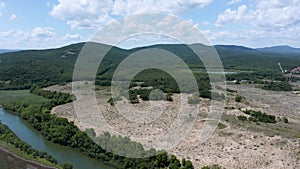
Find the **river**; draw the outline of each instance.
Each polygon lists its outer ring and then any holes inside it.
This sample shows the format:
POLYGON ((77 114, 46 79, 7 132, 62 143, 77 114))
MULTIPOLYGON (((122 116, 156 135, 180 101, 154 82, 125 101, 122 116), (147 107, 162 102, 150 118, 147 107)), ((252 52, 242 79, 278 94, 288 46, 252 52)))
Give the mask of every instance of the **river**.
POLYGON ((6 125, 22 140, 29 144, 34 148, 43 151, 45 151, 57 159, 61 163, 67 162, 73 165, 77 169, 112 169, 112 168, 97 160, 91 158, 77 150, 67 147, 56 144, 46 140, 43 136, 33 129, 23 120, 17 116, 6 112, 0 107, 0 117, 1 123, 6 125))

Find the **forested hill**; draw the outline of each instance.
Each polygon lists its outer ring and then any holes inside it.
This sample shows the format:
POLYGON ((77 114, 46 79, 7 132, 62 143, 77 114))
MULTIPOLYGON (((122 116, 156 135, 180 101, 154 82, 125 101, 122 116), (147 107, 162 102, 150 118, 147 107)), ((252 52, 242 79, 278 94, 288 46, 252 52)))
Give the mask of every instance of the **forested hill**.
MULTIPOLYGON (((47 85, 64 83, 72 80, 72 75, 75 62, 84 43, 78 43, 59 48, 43 50, 29 50, 14 52, 0 54, 0 89, 22 89, 29 88, 35 85, 47 85)), ((239 46, 225 46, 220 45, 215 47, 223 63, 225 69, 244 71, 242 70, 265 71, 278 71, 277 63, 280 62, 285 69, 289 69, 300 63, 300 56, 285 54, 276 54, 239 46)), ((132 53, 136 52, 143 49, 158 48, 170 51, 182 58, 192 69, 200 69, 204 68, 200 60, 195 55, 186 45, 176 44, 169 45, 156 45, 126 50, 114 47, 108 52, 100 67, 98 74, 98 79, 109 79, 117 66, 122 60, 132 53)), ((208 47, 200 44, 192 44, 195 45, 200 45, 203 49, 208 47)), ((101 46, 104 44, 96 44, 101 46)))
POLYGON ((296 48, 288 46, 273 46, 273 47, 258 48, 255 50, 264 51, 262 52, 276 53, 285 54, 289 53, 287 54, 292 54, 299 55, 300 53, 300 48, 296 48))

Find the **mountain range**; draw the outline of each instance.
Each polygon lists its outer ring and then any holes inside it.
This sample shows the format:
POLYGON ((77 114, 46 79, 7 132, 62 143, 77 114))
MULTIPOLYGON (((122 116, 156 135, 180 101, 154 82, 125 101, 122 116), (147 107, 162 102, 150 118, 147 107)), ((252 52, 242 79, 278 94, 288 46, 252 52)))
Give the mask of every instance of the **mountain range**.
POLYGON ((300 54, 300 48, 295 48, 285 45, 283 46, 275 46, 269 47, 259 48, 255 49, 263 52, 276 53, 284 54, 287 53, 300 54))
MULTIPOLYGON (((215 45, 215 48, 218 49, 230 49, 236 51, 247 51, 258 52, 256 51, 267 53, 271 53, 288 54, 300 54, 300 48, 295 48, 287 45, 277 46, 266 47, 258 48, 251 48, 243 46, 233 45, 215 45)), ((21 50, 15 49, 0 49, 0 54, 3 53, 16 52, 21 50)), ((158 45, 152 45, 155 46, 160 46, 158 45)), ((142 47, 140 48, 144 48, 146 47, 142 47)))
MULTIPOLYGON (((53 49, 33 50, 26 50, 4 53, 0 53, 0 88, 7 89, 27 89, 37 83, 41 85, 47 85, 67 82, 72 80, 74 66, 82 48, 87 43, 79 43, 53 49)), ((278 64, 280 62, 284 70, 290 70, 300 64, 300 49, 289 47, 278 47, 254 49, 241 46, 229 45, 216 45, 215 48, 225 69, 241 72, 251 72, 256 71, 269 73, 272 72, 276 72, 281 73, 278 64)), ((205 70, 205 66, 199 58, 188 46, 195 46, 204 52, 212 46, 206 46, 202 44, 193 44, 189 45, 179 44, 164 44, 141 47, 127 50, 116 47, 112 47, 108 45, 94 43, 93 47, 96 49, 104 49, 111 48, 102 61, 97 72, 97 77, 102 83, 110 82, 112 76, 115 70, 118 66, 127 56, 145 49, 151 49, 156 48, 168 51, 173 53, 181 59, 192 69, 196 71, 205 70)))
POLYGON ((13 49, 0 49, 0 53, 6 53, 19 51, 21 50, 13 49))

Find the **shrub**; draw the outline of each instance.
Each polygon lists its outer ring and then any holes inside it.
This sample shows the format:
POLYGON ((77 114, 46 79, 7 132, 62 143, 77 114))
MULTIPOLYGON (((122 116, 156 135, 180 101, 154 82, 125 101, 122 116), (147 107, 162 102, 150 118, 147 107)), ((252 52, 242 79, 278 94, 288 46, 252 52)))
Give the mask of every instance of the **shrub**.
POLYGON ((198 97, 194 95, 190 97, 188 97, 188 104, 199 104, 200 101, 198 97))
POLYGON ((173 101, 172 94, 173 93, 169 93, 165 95, 167 96, 166 97, 167 101, 173 101))
POLYGON ((242 115, 239 115, 238 118, 239 120, 246 121, 247 119, 247 117, 242 115))
POLYGON ((226 169, 224 168, 223 168, 220 166, 216 164, 209 166, 205 166, 200 169, 226 169))
POLYGON ((238 95, 235 97, 235 101, 237 102, 241 102, 242 100, 242 96, 238 95))
POLYGON ((288 123, 288 119, 285 117, 282 118, 284 123, 288 123))

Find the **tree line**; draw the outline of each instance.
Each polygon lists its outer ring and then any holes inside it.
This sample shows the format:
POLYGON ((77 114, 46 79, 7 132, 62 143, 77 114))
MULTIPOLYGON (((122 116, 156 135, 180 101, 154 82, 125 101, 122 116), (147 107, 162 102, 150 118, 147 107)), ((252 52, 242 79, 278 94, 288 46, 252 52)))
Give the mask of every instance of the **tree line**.
MULTIPOLYGON (((35 159, 43 159, 47 161, 56 166, 58 165, 57 159, 56 159, 52 156, 46 152, 37 150, 32 148, 30 145, 23 141, 19 138, 5 125, 0 122, 0 141, 1 141, 14 146, 15 148, 29 156, 35 159)), ((73 168, 70 164, 66 163, 62 164, 61 164, 58 166, 64 169, 71 169, 73 168)))
MULTIPOLYGON (((274 115, 271 115, 264 113, 260 111, 248 110, 244 110, 243 112, 248 115, 249 115, 251 116, 247 118, 246 116, 240 115, 239 114, 238 119, 244 121, 248 120, 254 122, 272 123, 276 123, 276 117, 277 119, 279 118, 274 115)), ((285 118, 284 118, 283 122, 287 122, 289 121, 285 118)))

